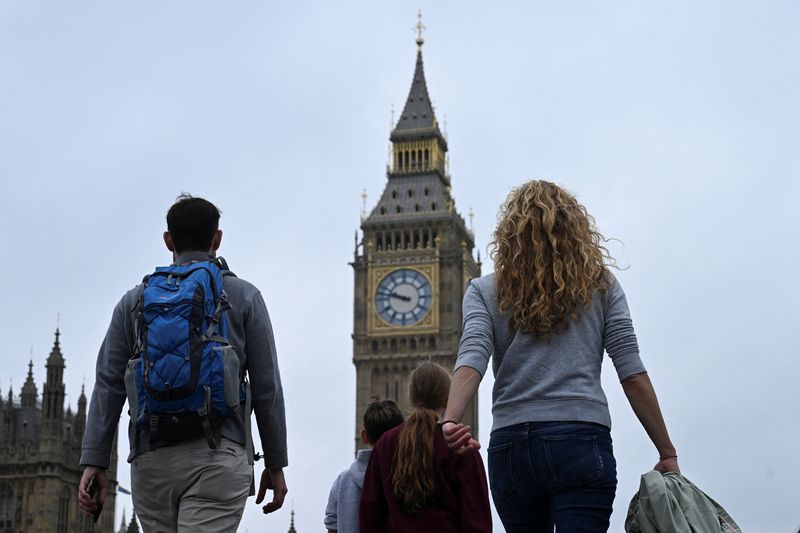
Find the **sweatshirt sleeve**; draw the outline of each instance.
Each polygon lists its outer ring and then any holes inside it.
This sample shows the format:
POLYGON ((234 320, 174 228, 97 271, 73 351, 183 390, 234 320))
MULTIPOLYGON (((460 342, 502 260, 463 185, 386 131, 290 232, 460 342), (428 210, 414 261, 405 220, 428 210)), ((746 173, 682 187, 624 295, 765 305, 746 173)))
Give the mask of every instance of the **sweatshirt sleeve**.
POLYGON ((483 462, 478 451, 473 449, 472 453, 462 454, 462 465, 457 470, 459 477, 459 515, 461 519, 463 533, 492 533, 492 520, 488 486, 483 462))
POLYGON ((611 359, 619 379, 621 381, 632 375, 646 371, 639 354, 638 344, 625 294, 619 282, 613 277, 613 282, 608 291, 606 307, 603 342, 604 347, 611 359))
POLYGON ((471 367, 483 376, 487 370, 489 361, 493 352, 494 332, 490 313, 476 284, 473 280, 467 288, 463 300, 463 330, 454 371, 463 366, 471 367))
POLYGON ((388 507, 384 490, 380 465, 380 452, 377 446, 373 450, 365 474, 362 490, 359 509, 359 533, 385 533, 387 529, 388 507))
POLYGON ((325 512, 324 525, 327 529, 338 531, 338 516, 337 512, 338 504, 338 489, 341 477, 343 476, 339 475, 334 482, 330 490, 328 501, 325 512))
POLYGON ((124 376, 127 363, 132 355, 133 345, 133 337, 130 302, 135 299, 134 289, 121 298, 113 311, 111 321, 97 356, 95 382, 91 398, 82 445, 80 465, 84 466, 89 465, 105 468, 109 467, 115 431, 119 422, 121 412, 127 398, 124 382, 124 376))
POLYGON ((264 449, 265 467, 270 469, 287 467, 288 463, 284 398, 272 327, 266 306, 261 293, 257 292, 251 302, 249 312, 245 318, 245 336, 248 374, 251 384, 253 407, 262 445, 264 449))

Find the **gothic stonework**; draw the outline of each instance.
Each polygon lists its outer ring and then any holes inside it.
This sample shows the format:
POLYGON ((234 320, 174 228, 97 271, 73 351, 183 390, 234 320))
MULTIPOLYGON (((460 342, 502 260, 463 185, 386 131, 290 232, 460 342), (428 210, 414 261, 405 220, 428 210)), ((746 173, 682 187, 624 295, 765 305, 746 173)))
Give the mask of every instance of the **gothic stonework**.
MULTIPOLYGON (((361 242, 357 242, 353 266, 355 275, 354 298, 353 360, 357 373, 356 410, 356 448, 362 447, 359 435, 362 415, 371 397, 395 399, 406 412, 409 408, 407 390, 408 374, 422 361, 430 359, 451 371, 457 354, 462 325, 462 297, 468 281, 480 275, 480 262, 473 257, 474 237, 455 207, 447 165, 447 141, 440 131, 425 81, 420 34, 414 76, 404 109, 390 136, 392 151, 385 188, 377 204, 361 223, 361 242)), ((477 396, 463 419, 478 435, 477 396)))
POLYGON ((60 331, 56 330, 54 344, 46 365, 47 372, 41 402, 33 377, 33 363, 29 362, 29 373, 16 402, 10 388, 6 399, 0 398, 0 412, 2 416, 0 427, 0 533, 85 533, 92 532, 113 533, 116 486, 116 436, 112 451, 111 467, 108 472, 111 483, 107 501, 100 519, 96 525, 79 513, 76 498, 81 472, 79 465, 81 445, 86 419, 86 397, 82 389, 76 414, 68 407, 64 410, 65 393, 63 379, 65 365, 59 342, 60 331))

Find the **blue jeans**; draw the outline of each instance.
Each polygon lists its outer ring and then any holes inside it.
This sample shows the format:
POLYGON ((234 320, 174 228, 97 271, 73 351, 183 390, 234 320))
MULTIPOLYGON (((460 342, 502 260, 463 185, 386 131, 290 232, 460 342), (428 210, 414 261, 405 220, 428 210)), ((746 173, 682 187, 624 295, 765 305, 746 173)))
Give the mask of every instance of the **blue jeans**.
POLYGON ((559 533, 588 532, 604 532, 608 530, 616 486, 616 465, 609 428, 596 424, 579 422, 529 422, 501 428, 492 432, 487 453, 490 484, 493 500, 507 533, 524 532, 553 532, 554 526, 559 533))

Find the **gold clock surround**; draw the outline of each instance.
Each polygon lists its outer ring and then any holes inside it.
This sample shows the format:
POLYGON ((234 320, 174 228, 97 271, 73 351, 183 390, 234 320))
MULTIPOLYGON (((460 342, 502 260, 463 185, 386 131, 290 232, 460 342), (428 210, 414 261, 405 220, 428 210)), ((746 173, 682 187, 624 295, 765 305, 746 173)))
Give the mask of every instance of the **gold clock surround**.
POLYGON ((438 263, 430 262, 431 263, 398 264, 387 266, 371 266, 368 271, 368 297, 367 301, 368 311, 368 333, 372 335, 394 335, 406 333, 436 333, 439 328, 439 314, 438 263), (384 321, 377 311, 375 303, 375 291, 385 276, 399 269, 406 269, 415 270, 425 277, 431 286, 432 298, 430 310, 420 321, 412 325, 392 325, 384 321))

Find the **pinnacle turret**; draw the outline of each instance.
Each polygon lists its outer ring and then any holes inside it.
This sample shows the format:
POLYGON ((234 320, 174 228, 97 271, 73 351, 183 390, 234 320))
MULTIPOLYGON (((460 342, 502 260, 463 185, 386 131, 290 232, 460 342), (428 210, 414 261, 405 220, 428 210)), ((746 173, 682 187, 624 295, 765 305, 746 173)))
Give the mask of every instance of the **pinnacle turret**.
POLYGON ((29 369, 27 378, 21 390, 20 397, 21 406, 26 407, 35 408, 38 397, 38 392, 33 375, 33 361, 29 360, 29 369))
POLYGON ((64 359, 61 351, 60 342, 60 331, 58 327, 55 332, 55 338, 54 342, 53 347, 47 361, 47 365, 56 364, 60 363, 62 366, 64 363, 64 359))
POLYGON ((134 511, 132 515, 132 517, 127 529, 127 533, 140 533, 139 525, 138 524, 135 511, 134 511))
POLYGON ((126 533, 127 531, 127 523, 125 513, 125 509, 123 509, 121 524, 120 528, 117 533, 126 533))
POLYGON ((63 379, 65 365, 60 346, 60 332, 58 327, 55 332, 55 339, 54 344, 46 364, 46 380, 43 388, 42 413, 45 420, 50 422, 45 428, 45 432, 54 437, 61 437, 61 424, 63 420, 65 390, 63 379))

